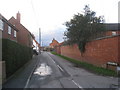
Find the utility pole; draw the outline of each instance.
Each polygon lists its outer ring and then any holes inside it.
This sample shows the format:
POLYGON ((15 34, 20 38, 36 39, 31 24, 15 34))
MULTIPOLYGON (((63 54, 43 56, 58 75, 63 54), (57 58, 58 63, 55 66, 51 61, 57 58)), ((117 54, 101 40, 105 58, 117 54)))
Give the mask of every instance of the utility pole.
POLYGON ((41 29, 39 27, 39 43, 40 45, 39 50, 40 55, 41 53, 41 29))

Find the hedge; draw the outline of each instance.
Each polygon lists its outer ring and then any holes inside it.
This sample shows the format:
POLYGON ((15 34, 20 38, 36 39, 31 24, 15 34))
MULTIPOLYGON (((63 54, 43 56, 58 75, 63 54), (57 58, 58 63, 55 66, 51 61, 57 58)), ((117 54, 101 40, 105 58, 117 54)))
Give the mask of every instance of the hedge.
POLYGON ((10 76, 15 72, 26 63, 32 58, 32 48, 27 47, 17 43, 8 39, 3 39, 2 42, 2 60, 6 62, 6 77, 9 77, 10 76))

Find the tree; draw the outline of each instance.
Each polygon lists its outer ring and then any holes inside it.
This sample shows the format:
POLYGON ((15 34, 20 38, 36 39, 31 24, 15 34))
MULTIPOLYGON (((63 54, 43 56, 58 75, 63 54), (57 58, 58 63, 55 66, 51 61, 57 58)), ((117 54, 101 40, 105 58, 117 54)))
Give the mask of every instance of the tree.
POLYGON ((85 50, 85 46, 87 42, 101 36, 102 35, 101 33, 105 31, 105 28, 103 24, 104 22, 104 20, 102 16, 97 17, 95 16, 96 14, 93 10, 92 12, 87 4, 84 9, 84 14, 77 13, 79 14, 75 15, 74 15, 73 19, 72 19, 69 21, 65 23, 66 27, 67 27, 67 31, 65 31, 64 35, 65 35, 67 39, 67 43, 70 44, 78 43, 76 44, 78 45, 81 52, 84 52, 85 50))

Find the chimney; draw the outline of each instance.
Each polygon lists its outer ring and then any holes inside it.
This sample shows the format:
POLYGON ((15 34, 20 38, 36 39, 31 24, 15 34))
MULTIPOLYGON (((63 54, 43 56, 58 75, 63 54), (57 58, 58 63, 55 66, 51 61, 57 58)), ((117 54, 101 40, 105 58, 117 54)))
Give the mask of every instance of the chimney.
POLYGON ((20 16, 19 10, 16 16, 17 21, 20 23, 20 19, 21 15, 20 16))

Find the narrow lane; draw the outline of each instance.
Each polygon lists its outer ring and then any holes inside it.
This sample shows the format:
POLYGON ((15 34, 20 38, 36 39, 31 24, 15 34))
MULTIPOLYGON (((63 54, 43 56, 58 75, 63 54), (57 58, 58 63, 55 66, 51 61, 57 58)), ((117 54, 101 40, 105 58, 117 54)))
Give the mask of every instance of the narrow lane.
MULTIPOLYGON (((85 70, 84 69, 75 67, 75 65, 70 62, 63 59, 48 52, 43 52, 43 53, 37 56, 27 64, 21 69, 14 74, 14 76, 7 81, 3 86, 5 88, 81 88, 81 90, 85 90, 85 88, 110 88, 112 84, 113 85, 117 85, 118 83, 118 78, 110 77, 106 76, 102 76, 94 74, 85 70)), ((108 89, 108 90, 112 90, 111 89, 108 89)), ((112 89, 113 90, 115 90, 116 89, 112 89)))
POLYGON ((81 90, 85 90, 82 88, 110 88, 110 85, 114 84, 118 84, 118 79, 113 77, 102 76, 94 74, 85 70, 84 69, 75 67, 74 64, 70 63, 70 62, 63 59, 48 52, 44 52, 40 55, 42 56, 38 59, 40 60, 37 66, 32 75, 28 85, 27 84, 27 88, 81 88, 81 90))
POLYGON ((29 88, 79 88, 79 86, 74 82, 70 79, 70 75, 63 69, 65 68, 62 68, 59 64, 55 62, 47 52, 43 52, 41 55, 40 60, 40 62, 37 67, 35 71, 34 71, 30 81, 29 82, 28 86, 26 87, 29 88), (48 69, 47 67, 49 67, 49 71, 48 69))

